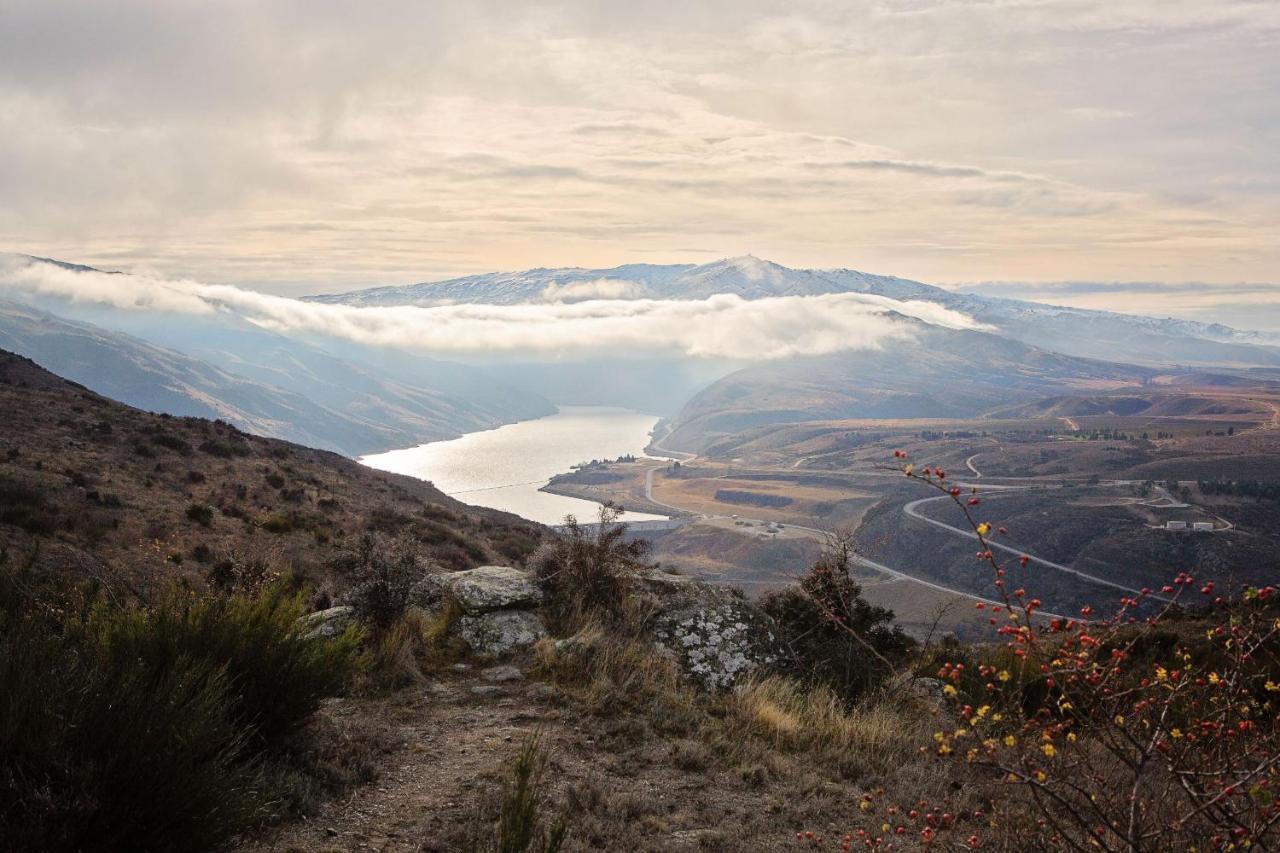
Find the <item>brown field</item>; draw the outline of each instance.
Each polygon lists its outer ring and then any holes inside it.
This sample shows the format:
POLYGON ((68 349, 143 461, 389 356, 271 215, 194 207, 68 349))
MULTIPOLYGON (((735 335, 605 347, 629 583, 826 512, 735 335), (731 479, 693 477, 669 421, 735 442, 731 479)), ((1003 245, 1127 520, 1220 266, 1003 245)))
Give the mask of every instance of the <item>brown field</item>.
POLYGON ((803 484, 785 481, 765 481, 728 476, 673 478, 660 471, 654 478, 653 494, 656 501, 680 507, 692 512, 710 515, 738 515, 783 523, 798 524, 828 529, 857 526, 865 509, 879 498, 873 493, 857 489, 803 484), (716 493, 722 489, 790 499, 792 503, 782 507, 771 507, 716 499, 716 493))

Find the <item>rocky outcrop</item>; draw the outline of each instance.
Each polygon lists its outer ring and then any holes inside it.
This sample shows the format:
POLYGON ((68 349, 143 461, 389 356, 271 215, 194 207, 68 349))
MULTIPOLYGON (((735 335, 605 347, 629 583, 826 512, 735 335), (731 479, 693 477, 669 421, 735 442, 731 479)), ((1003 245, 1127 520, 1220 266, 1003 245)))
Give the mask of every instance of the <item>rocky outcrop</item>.
POLYGON ((756 670, 777 662, 781 655, 777 629, 771 618, 737 591, 680 576, 654 571, 642 577, 642 585, 655 602, 656 615, 653 621, 654 639, 659 647, 676 660, 687 674, 704 687, 715 689, 732 688, 756 670))
POLYGON ((537 614, 527 610, 500 610, 476 615, 464 615, 460 620, 460 635, 476 655, 489 658, 500 658, 521 649, 530 647, 547 634, 545 626, 537 614))
POLYGON ((415 597, 420 605, 433 609, 448 598, 456 601, 463 614, 459 622, 460 635, 476 655, 488 658, 500 658, 532 645, 548 634, 541 618, 532 610, 542 602, 542 590, 529 573, 511 567, 483 566, 478 568, 454 573, 429 575, 415 589, 415 597))
POLYGON ((542 602, 542 590, 529 574, 518 569, 500 566, 482 566, 474 569, 446 574, 428 575, 417 592, 426 602, 435 597, 450 596, 457 601, 464 613, 474 615, 489 613, 494 611, 533 608, 542 602))
POLYGON ((335 606, 328 609, 307 614, 301 618, 302 628, 307 629, 306 638, 310 639, 320 637, 333 637, 342 633, 354 622, 356 617, 354 608, 350 606, 335 606))

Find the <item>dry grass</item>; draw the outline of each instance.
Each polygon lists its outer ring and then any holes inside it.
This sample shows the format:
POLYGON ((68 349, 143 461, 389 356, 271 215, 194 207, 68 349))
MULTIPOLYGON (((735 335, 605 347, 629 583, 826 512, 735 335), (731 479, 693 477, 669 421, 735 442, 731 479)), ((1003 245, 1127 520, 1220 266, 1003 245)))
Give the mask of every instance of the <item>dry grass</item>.
POLYGON ((370 660, 365 688, 374 691, 391 690, 422 684, 430 674, 457 660, 463 654, 461 643, 453 629, 461 613, 456 603, 449 599, 441 610, 434 614, 412 606, 402 613, 391 626, 372 641, 369 653, 370 660))

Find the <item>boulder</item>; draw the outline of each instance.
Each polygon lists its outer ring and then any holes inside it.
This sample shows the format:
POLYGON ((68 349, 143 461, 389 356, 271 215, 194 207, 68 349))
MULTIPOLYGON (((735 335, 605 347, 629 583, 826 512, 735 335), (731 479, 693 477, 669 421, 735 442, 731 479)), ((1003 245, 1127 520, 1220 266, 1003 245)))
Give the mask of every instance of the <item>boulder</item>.
POLYGON ((464 615, 459 622, 460 634, 464 640, 477 655, 490 658, 500 658, 517 650, 534 645, 538 640, 547 635, 547 631, 540 617, 535 613, 524 610, 500 610, 476 615, 464 615))
POLYGON ((750 674, 779 660, 782 652, 776 626, 771 618, 737 591, 688 578, 655 571, 643 576, 642 582, 655 601, 654 638, 659 647, 676 660, 687 674, 704 687, 714 689, 732 688, 750 674))
POLYGON ((300 620, 304 628, 309 629, 305 635, 308 639, 320 637, 332 637, 342 633, 350 625, 355 621, 355 612, 352 606, 336 606, 327 609, 304 615, 300 620))
POLYGON ((430 598, 433 590, 451 595, 467 615, 477 615, 508 609, 536 607, 542 600, 542 591, 531 575, 518 569, 500 566, 483 566, 470 570, 428 576, 414 594, 424 599, 430 598))

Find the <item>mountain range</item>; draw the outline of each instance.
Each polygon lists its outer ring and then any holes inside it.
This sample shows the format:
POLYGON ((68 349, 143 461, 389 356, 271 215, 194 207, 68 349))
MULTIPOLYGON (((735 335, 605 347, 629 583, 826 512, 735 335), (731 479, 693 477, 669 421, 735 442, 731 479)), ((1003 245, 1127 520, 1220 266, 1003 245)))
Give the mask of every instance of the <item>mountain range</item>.
POLYGON ((963 293, 897 277, 873 274, 850 269, 792 269, 751 255, 699 265, 687 264, 657 265, 633 264, 607 268, 541 268, 520 272, 502 272, 400 286, 378 287, 338 294, 304 297, 308 301, 362 306, 429 305, 468 303, 512 305, 598 298, 696 300, 727 292, 749 299, 785 296, 812 296, 836 293, 865 293, 894 299, 932 302, 965 314, 981 323, 994 327, 1000 335, 1068 355, 1157 366, 1280 366, 1280 349, 1266 336, 1217 324, 1057 306, 1028 301, 963 293))
MULTIPOLYGON (((0 344, 102 393, 146 409, 224 418, 247 430, 355 455, 430 441, 552 413, 558 404, 621 405, 668 417, 668 448, 696 451, 733 432, 766 424, 838 418, 975 417, 1049 398, 1133 388, 1192 375, 1211 382, 1251 381, 1280 369, 1280 349, 1265 336, 1216 324, 1079 309, 954 291, 906 279, 845 269, 795 269, 747 255, 706 264, 632 264, 609 268, 541 268, 309 297, 306 301, 367 307, 457 304, 526 305, 602 300, 698 300, 729 293, 746 300, 856 293, 907 303, 932 303, 971 318, 974 329, 946 328, 894 312, 912 333, 874 347, 763 362, 700 361, 675 353, 609 352, 584 356, 480 353, 446 361, 329 338, 277 334, 222 311, 209 316, 171 315, 29 295, 23 303, 0 302, 0 344)), ((93 269, 46 259, 28 259, 77 271, 93 269)))

